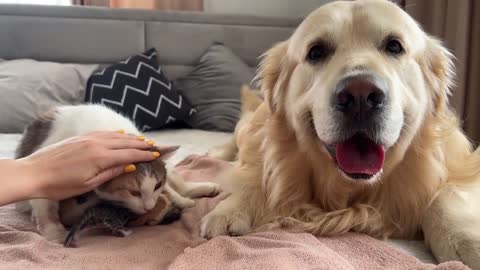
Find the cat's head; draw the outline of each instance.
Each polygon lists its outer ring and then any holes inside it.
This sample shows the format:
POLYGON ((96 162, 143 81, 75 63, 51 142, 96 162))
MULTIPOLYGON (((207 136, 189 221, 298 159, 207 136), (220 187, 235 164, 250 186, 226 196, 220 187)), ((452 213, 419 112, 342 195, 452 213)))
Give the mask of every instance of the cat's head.
POLYGON ((161 152, 161 157, 151 162, 135 164, 137 169, 135 172, 121 175, 103 184, 94 191, 100 198, 128 208, 137 214, 144 214, 150 210, 153 209, 162 191, 167 180, 167 171, 165 161, 174 154, 179 146, 170 146, 168 147, 156 147, 151 150, 161 152))

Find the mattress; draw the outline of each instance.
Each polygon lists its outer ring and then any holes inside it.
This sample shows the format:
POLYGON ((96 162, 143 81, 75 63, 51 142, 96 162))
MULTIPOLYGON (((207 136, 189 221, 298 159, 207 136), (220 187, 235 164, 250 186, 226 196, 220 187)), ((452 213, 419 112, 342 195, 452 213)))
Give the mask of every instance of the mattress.
MULTIPOLYGON (((213 146, 225 143, 230 138, 231 134, 229 133, 204 131, 200 130, 164 130, 166 131, 147 132, 145 134, 147 138, 155 141, 159 145, 179 145, 180 147, 176 154, 168 161, 168 166, 173 166, 182 160, 187 156, 191 154, 197 154, 201 155, 206 154, 209 148, 213 146)), ((386 243, 411 255, 426 263, 437 263, 434 258, 424 245, 422 241, 412 241, 392 239, 393 240, 386 240, 386 243)), ((18 134, 0 134, 0 158, 13 158, 15 148, 21 136, 18 134)))

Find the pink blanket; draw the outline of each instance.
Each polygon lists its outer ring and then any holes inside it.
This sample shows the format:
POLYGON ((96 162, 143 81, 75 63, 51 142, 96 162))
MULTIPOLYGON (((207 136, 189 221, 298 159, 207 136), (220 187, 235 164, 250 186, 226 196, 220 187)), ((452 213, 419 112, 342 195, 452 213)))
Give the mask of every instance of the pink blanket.
MULTIPOLYGON (((199 219, 221 200, 220 196, 212 199, 199 199, 195 207, 184 212, 180 221, 170 225, 136 228, 131 236, 123 238, 101 235, 85 236, 80 239, 80 247, 75 249, 67 249, 58 244, 48 242, 35 232, 27 217, 16 212, 12 206, 0 207, 0 269, 14 270, 19 269, 66 269, 70 270, 83 269, 210 269, 467 269, 462 263, 450 262, 436 266, 422 263, 415 258, 388 246, 382 242, 363 235, 353 233, 333 238, 317 238, 309 234, 302 233, 274 232, 257 233, 241 237, 217 237, 209 241, 199 237, 199 219)), ((189 180, 203 180, 210 179, 220 171, 228 167, 227 163, 201 156, 191 156, 177 166, 177 171, 189 180)))

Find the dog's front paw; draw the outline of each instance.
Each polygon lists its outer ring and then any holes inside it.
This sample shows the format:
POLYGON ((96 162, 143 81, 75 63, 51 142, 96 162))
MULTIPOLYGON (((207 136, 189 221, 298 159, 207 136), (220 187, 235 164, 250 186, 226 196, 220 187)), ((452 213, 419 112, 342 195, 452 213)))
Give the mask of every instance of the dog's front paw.
POLYGON ((455 246, 455 251, 458 256, 460 260, 473 269, 480 269, 480 237, 475 237, 470 236, 468 237, 459 237, 462 239, 457 239, 455 246))
POLYGON ((214 209, 214 210, 202 218, 201 225, 201 236, 205 238, 210 239, 216 236, 221 235, 239 236, 244 235, 252 231, 251 222, 247 214, 242 212, 233 210, 229 211, 221 210, 214 209))

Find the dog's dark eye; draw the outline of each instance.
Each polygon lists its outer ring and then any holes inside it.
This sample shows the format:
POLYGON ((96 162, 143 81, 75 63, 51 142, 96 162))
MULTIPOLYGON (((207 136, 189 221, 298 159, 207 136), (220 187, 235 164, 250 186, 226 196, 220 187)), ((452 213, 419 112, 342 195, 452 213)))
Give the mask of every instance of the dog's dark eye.
POLYGON ((322 43, 318 43, 311 47, 309 51, 307 56, 307 60, 312 63, 316 63, 323 60, 329 56, 331 54, 332 50, 328 45, 322 43))
POLYGON ((154 190, 158 190, 162 185, 162 182, 160 182, 156 184, 154 188, 154 190))
POLYGON ((404 52, 404 50, 401 43, 396 39, 389 39, 386 43, 385 48, 386 52, 387 52, 393 55, 399 55, 404 52))

